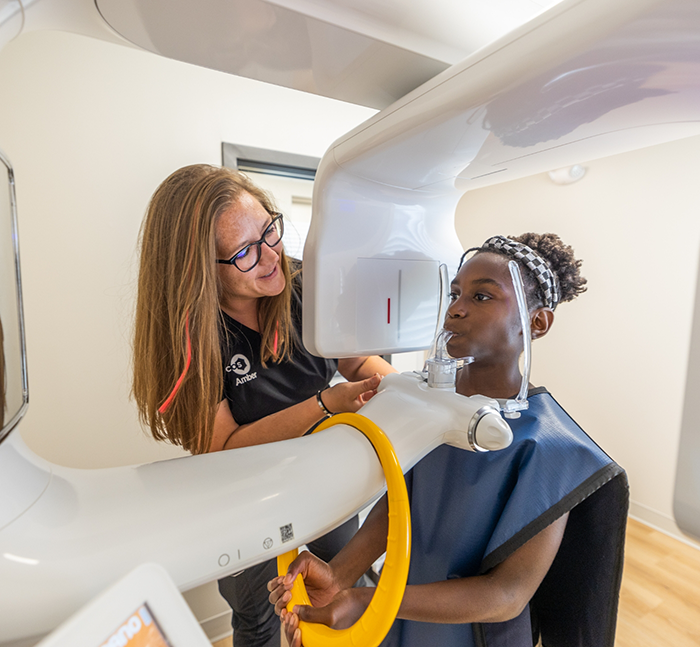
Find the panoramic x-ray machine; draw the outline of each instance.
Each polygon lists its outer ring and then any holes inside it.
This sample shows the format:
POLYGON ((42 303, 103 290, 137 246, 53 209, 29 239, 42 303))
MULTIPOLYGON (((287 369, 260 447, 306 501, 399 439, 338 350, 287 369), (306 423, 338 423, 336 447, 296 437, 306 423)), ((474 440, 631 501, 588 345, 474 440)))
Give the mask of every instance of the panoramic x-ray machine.
MULTIPOLYGON (((461 252, 453 224, 455 205, 465 190, 700 132, 700 4, 695 0, 565 0, 532 21, 426 82, 333 144, 322 160, 315 187, 314 214, 304 258, 304 342, 313 353, 332 357, 426 349, 435 335, 445 288, 461 252)), ((384 490, 383 474, 371 444, 348 423, 301 439, 144 465, 94 470, 68 469, 45 462, 25 446, 16 430, 28 402, 13 175, 8 161, 3 159, 9 182, 2 183, 0 247, 0 318, 2 323, 5 415, 0 444, 0 643, 48 633, 106 587, 144 562, 159 562, 182 591, 283 553, 327 532, 375 500, 384 490)), ((507 446, 511 432, 498 410, 508 403, 458 396, 449 389, 430 388, 422 375, 398 375, 385 378, 379 394, 360 412, 387 434, 404 472, 441 442, 476 451, 507 446)), ((155 40, 143 39, 148 12, 128 14, 140 1, 96 0, 92 20, 106 20, 114 31, 145 48, 159 51, 155 40)), ((20 16, 27 26, 40 1, 20 16)), ((17 29, 15 14, 1 28, 17 29)))

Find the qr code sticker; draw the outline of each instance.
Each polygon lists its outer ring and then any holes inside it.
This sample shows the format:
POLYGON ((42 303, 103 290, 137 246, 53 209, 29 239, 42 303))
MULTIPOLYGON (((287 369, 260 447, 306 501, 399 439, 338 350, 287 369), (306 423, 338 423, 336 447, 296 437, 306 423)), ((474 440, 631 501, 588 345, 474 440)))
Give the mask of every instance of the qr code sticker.
POLYGON ((281 527, 280 528, 281 541, 284 543, 290 541, 294 539, 293 524, 288 524, 281 527))

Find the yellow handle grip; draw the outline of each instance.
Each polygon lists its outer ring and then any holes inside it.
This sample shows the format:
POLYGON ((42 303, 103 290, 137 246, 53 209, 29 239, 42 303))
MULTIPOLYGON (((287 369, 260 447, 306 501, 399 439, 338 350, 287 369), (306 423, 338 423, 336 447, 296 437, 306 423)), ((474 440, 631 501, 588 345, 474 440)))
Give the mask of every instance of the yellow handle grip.
MULTIPOLYGON (((299 625, 302 633, 302 642, 305 647, 378 647, 391 627, 401 604, 408 576, 411 541, 410 509, 404 476, 390 440, 374 422, 357 413, 342 413, 329 418, 317 427, 315 433, 341 423, 351 426, 363 433, 373 445, 381 463, 387 483, 388 511, 388 534, 386 556, 380 579, 370 605, 358 621, 351 627, 341 630, 334 630, 324 625, 300 621, 299 625)), ((297 576, 292 589, 292 598, 286 607, 290 612, 295 605, 311 605, 301 576, 297 576)), ((295 549, 278 557, 278 573, 283 576, 299 552, 295 549)))

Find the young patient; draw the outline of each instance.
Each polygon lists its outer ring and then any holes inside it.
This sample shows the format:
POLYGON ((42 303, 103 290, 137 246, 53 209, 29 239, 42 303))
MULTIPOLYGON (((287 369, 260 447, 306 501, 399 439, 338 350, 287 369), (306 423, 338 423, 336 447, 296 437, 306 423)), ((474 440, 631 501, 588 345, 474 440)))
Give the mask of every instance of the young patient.
MULTIPOLYGON (((406 475, 412 514, 412 552, 408 582, 397 618, 382 645, 400 647, 531 646, 539 640, 548 647, 613 647, 628 501, 627 475, 575 423, 544 388, 529 387, 529 409, 509 422, 515 438, 510 448, 494 453, 474 453, 443 445, 424 458, 406 475)), ((458 372, 456 392, 466 396, 480 394, 496 398, 514 398, 522 381, 518 362, 524 347, 517 303, 508 266, 510 259, 518 261, 525 286, 533 341, 550 331, 558 303, 570 301, 586 290, 572 249, 553 234, 527 234, 510 239, 497 236, 466 252, 452 286, 445 328, 453 333, 446 347, 453 357, 473 356, 475 361, 458 372)), ((291 647, 301 646, 299 619, 342 629, 355 623, 370 603, 374 589, 350 587, 386 549, 387 507, 386 496, 376 504, 361 529, 348 545, 328 564, 305 551, 292 563, 286 576, 272 579, 267 586, 291 647), (313 607, 297 606, 291 614, 284 607, 291 598, 289 591, 297 574, 302 573, 313 607)))

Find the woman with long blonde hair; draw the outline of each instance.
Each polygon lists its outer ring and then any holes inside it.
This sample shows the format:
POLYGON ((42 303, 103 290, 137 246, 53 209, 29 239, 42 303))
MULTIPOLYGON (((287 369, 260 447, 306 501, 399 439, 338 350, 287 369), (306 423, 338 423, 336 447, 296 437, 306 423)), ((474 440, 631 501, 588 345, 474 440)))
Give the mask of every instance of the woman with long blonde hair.
MULTIPOLYGON (((238 171, 206 165, 193 165, 177 170, 160 185, 152 197, 141 231, 141 252, 135 327, 133 393, 141 419, 157 440, 167 440, 195 454, 272 442, 301 436, 328 414, 356 410, 375 393, 382 375, 394 370, 378 356, 332 360, 315 357, 306 351, 301 340, 301 262, 286 257, 282 243, 284 217, 276 211, 272 198, 238 171), (327 387, 336 369, 349 381, 327 387)), ((275 571, 273 561, 220 581, 219 588, 232 607, 235 647, 279 645, 279 624, 268 605, 265 585, 275 571)), ((358 527, 356 518, 318 541, 317 553, 329 560, 349 539, 358 527)))

